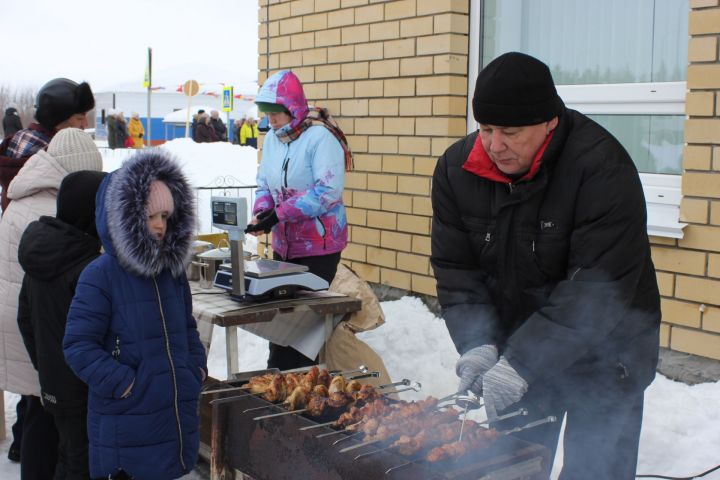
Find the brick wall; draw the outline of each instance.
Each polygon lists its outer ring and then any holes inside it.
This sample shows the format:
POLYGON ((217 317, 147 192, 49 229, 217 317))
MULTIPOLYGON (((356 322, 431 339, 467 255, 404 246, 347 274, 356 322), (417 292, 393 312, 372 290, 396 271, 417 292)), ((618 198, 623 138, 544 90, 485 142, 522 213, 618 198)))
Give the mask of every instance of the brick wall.
POLYGON ((688 223, 682 240, 652 238, 653 258, 657 270, 662 299, 663 322, 661 333, 661 345, 679 351, 720 359, 720 95, 720 64, 718 54, 718 37, 720 33, 720 6, 718 0, 691 0, 689 18, 688 74, 687 83, 685 138, 686 143, 683 158, 681 221, 688 223))
POLYGON ((278 69, 292 69, 303 82, 309 103, 329 108, 345 133, 355 156, 355 170, 346 174, 345 200, 351 242, 343 253, 343 259, 366 280, 420 293, 435 295, 435 283, 429 263, 431 212, 430 196, 431 177, 437 157, 453 142, 466 134, 466 111, 468 32, 468 2, 463 0, 260 0, 259 51, 259 84, 278 69))

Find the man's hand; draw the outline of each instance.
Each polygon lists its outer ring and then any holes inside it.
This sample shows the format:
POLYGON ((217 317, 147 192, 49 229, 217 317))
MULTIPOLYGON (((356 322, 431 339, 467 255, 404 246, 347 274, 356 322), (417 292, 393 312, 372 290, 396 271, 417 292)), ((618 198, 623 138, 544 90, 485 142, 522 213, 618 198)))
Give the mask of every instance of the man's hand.
POLYGON ((468 389, 477 395, 482 395, 483 377, 496 363, 498 354, 496 347, 490 344, 473 348, 462 355, 456 363, 456 373, 461 379, 457 392, 466 393, 468 389))
POLYGON ((258 213, 253 223, 249 224, 243 232, 255 235, 262 233, 270 233, 271 228, 279 222, 275 209, 270 209, 258 213))
POLYGON ((507 361, 503 355, 498 362, 486 373, 483 379, 483 397, 488 418, 491 420, 497 417, 499 412, 501 412, 521 399, 528 389, 528 384, 507 361))

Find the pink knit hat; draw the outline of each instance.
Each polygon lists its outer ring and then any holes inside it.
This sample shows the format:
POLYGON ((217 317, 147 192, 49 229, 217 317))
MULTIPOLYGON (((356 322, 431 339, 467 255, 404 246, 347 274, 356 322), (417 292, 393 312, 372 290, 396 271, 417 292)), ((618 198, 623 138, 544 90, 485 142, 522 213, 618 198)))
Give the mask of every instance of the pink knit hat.
POLYGON ((174 201, 171 192, 165 183, 156 179, 151 184, 146 206, 147 211, 149 215, 152 215, 166 210, 171 216, 174 210, 174 201))

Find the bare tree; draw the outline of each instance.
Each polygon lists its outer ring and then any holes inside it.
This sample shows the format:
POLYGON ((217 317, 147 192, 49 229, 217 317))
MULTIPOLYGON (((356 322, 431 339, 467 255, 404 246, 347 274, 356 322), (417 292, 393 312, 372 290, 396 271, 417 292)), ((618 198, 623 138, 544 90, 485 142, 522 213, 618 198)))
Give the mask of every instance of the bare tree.
POLYGON ((27 127, 34 117, 34 107, 35 93, 33 89, 29 87, 13 88, 8 85, 0 84, 0 116, 4 115, 6 108, 12 107, 16 108, 20 117, 23 127, 27 127))

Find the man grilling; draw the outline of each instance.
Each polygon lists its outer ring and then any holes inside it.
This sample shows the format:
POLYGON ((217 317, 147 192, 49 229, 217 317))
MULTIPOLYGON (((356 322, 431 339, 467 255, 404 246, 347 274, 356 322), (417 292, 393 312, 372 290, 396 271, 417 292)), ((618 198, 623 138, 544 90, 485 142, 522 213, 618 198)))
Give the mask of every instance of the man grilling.
MULTIPOLYGON (((566 108, 557 93, 548 67, 536 58, 514 51, 497 57, 479 73, 471 106, 480 129, 452 145, 439 160, 433 176, 432 263, 444 319, 460 356, 456 366, 461 391, 470 390, 483 397, 489 418, 526 406, 531 413, 521 423, 552 415, 566 419, 562 479, 633 479, 635 474, 645 388, 653 381, 658 355, 660 312, 659 293, 646 230, 646 207, 639 175, 628 153, 613 136, 583 114, 566 108)), ((522 432, 519 436, 556 450, 561 421, 522 432)), ((515 426, 507 421, 494 424, 499 430, 515 426)))

